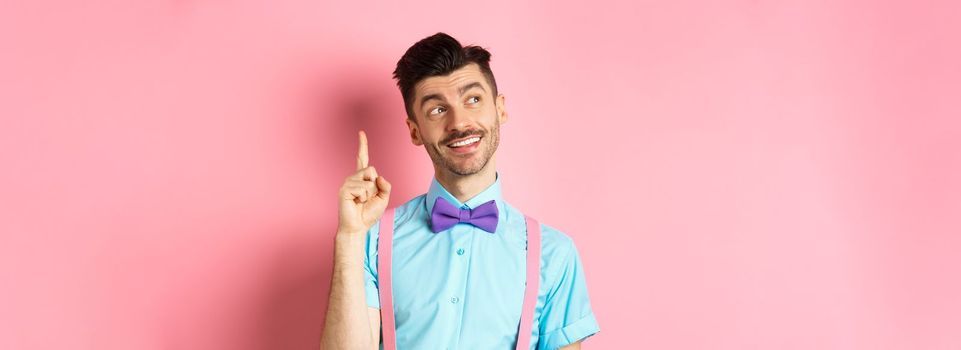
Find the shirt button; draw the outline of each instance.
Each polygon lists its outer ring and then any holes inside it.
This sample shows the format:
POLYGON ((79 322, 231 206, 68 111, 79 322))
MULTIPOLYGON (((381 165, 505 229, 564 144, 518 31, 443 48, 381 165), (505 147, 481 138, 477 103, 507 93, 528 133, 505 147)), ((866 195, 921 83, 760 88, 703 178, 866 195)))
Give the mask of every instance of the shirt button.
POLYGON ((459 299, 457 297, 453 297, 450 299, 451 303, 455 304, 458 303, 459 299))
POLYGON ((463 249, 459 249, 455 252, 459 255, 463 255, 465 252, 465 250, 463 249))

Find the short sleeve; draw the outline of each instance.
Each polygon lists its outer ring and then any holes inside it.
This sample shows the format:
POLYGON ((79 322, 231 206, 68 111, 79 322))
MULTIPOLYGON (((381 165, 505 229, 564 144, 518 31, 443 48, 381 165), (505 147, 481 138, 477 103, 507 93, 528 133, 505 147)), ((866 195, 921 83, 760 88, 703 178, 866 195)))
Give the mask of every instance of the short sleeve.
POLYGON ((379 228, 379 221, 368 230, 365 246, 364 273, 366 304, 370 307, 379 309, 380 305, 378 289, 377 259, 379 228))
POLYGON ((572 241, 568 241, 555 281, 548 292, 541 317, 538 349, 556 349, 582 340, 599 332, 599 326, 594 316, 590 303, 582 264, 577 250, 572 241))

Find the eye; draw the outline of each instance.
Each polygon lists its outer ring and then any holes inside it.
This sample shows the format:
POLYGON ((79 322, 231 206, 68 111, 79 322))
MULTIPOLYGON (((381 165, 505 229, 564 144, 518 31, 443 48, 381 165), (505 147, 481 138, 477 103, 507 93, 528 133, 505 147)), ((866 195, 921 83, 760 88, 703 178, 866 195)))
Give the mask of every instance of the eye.
POLYGON ((473 104, 478 103, 480 102, 480 98, 477 96, 473 96, 469 98, 467 100, 469 104, 473 104))
POLYGON ((441 106, 437 106, 429 110, 428 113, 430 115, 434 115, 442 113, 446 110, 445 108, 441 106))

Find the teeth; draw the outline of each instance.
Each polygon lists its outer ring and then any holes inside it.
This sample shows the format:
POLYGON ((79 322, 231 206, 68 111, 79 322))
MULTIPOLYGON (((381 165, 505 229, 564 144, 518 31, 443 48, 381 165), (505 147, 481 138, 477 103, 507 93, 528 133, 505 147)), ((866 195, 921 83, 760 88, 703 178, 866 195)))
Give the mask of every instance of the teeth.
POLYGON ((474 137, 462 141, 451 144, 451 147, 460 147, 472 144, 479 141, 480 137, 474 137))

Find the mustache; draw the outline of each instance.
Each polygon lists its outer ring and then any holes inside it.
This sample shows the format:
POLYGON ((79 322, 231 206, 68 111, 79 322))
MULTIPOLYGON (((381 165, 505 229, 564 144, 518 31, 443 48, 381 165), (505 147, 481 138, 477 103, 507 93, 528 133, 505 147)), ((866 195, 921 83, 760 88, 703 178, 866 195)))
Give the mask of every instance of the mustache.
POLYGON ((464 138, 474 136, 484 137, 487 133, 482 130, 475 129, 473 130, 467 130, 459 132, 455 132, 451 134, 442 141, 440 143, 445 145, 451 142, 456 139, 464 138))

